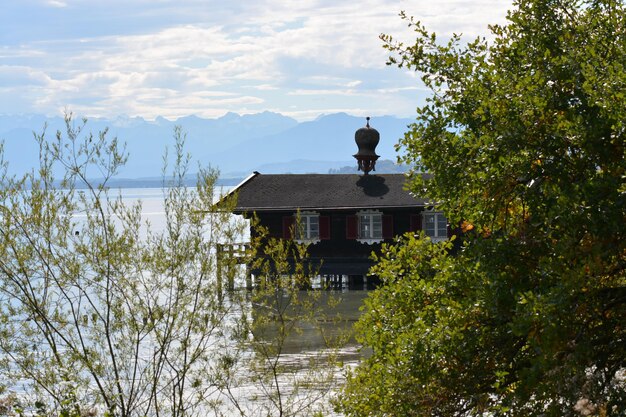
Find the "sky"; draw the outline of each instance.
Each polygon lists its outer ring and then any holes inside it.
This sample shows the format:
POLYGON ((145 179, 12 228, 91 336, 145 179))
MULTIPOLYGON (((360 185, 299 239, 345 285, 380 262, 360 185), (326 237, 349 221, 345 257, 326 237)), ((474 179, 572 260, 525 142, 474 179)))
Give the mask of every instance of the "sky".
POLYGON ((487 24, 504 22, 511 0, 363 0, 358 2, 337 0, 0 0, 0 114, 10 115, 34 113, 55 116, 69 110, 82 117, 139 116, 149 120, 161 116, 171 120, 191 115, 207 118, 219 117, 228 112, 243 114, 273 111, 304 121, 329 113, 342 112, 360 116, 392 115, 409 118, 428 93, 422 88, 415 73, 386 65, 387 55, 378 36, 383 32, 408 41, 412 38, 410 31, 398 15, 402 9, 444 38, 452 33, 462 33, 465 39, 489 35, 487 24))

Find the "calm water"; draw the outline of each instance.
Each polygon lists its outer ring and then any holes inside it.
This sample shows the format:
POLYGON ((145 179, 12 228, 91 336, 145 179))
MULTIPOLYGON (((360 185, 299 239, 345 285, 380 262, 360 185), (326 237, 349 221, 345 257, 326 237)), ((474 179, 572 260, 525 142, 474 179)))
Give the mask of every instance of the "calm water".
MULTIPOLYGON (((142 222, 149 221, 153 231, 158 232, 164 230, 165 226, 165 214, 163 206, 163 190, 160 188, 130 188, 121 190, 121 194, 124 202, 129 205, 141 200, 142 204, 142 222)), ((347 291, 346 288, 323 295, 323 298, 333 298, 334 307, 327 312, 327 316, 340 316, 346 323, 352 323, 356 321, 360 314, 360 309, 367 294, 367 291, 347 291)), ((312 331, 301 335, 300 340, 289 340, 288 353, 297 353, 299 349, 322 348, 321 342, 316 342, 319 335, 312 331)), ((319 300, 322 305, 329 304, 324 300, 319 300)), ((223 193, 226 193, 231 188, 223 188, 223 193)))
MULTIPOLYGON (((312 323, 300 326, 299 330, 292 333, 283 341, 280 362, 289 370, 277 380, 280 385, 281 392, 288 392, 293 389, 300 376, 304 377, 317 371, 311 364, 315 363, 318 367, 320 363, 311 359, 328 351, 328 336, 342 335, 350 330, 360 315, 360 309, 368 291, 348 291, 344 288, 332 291, 314 291, 315 295, 319 297, 318 306, 326 306, 318 319, 312 323)), ((159 188, 133 188, 118 190, 124 203, 129 206, 141 200, 142 206, 142 224, 149 223, 152 231, 157 233, 165 230, 166 225, 163 190, 159 188)), ((350 340, 344 346, 332 352, 343 367, 350 367, 357 363, 364 356, 354 340, 350 340)), ((255 402, 268 393, 251 383, 236 388, 251 408, 255 410, 255 402)), ((326 370, 335 375, 331 391, 337 388, 343 377, 344 368, 334 365, 326 370)), ((243 307, 250 318, 264 313, 250 303, 243 307)), ((276 334, 270 325, 260 338, 270 340, 276 334)), ((223 416, 241 415, 226 403, 223 416)), ((81 229, 81 219, 86 215, 78 213, 74 216, 77 221, 77 227, 81 229)), ((299 387, 300 393, 306 397, 308 388, 299 387)), ((302 291, 299 297, 311 297, 310 293, 302 291)), ((109 197, 113 198, 118 195, 118 191, 112 190, 109 197)), ((328 397, 320 397, 319 401, 327 401, 328 397)), ((247 290, 241 289, 238 294, 245 294, 247 290)), ((262 415, 255 412, 247 415, 262 415)), ((327 412, 323 415, 333 415, 327 412)), ((25 387, 22 391, 27 392, 25 387)))
MULTIPOLYGON (((328 336, 338 335, 350 331, 360 314, 360 309, 363 304, 363 300, 367 295, 367 291, 348 291, 344 288, 339 290, 317 292, 319 306, 328 306, 323 310, 323 316, 329 318, 336 317, 340 320, 322 319, 313 324, 302 326, 301 331, 291 333, 284 342, 281 357, 281 362, 302 373, 312 371, 308 367, 312 356, 327 349, 328 336)), ((159 188, 144 188, 142 189, 122 189, 121 192, 124 202, 131 205, 141 199, 142 205, 142 220, 150 222, 152 230, 156 232, 164 230, 165 226, 165 215, 163 205, 163 190, 159 188)), ((336 352, 340 362, 349 367, 357 363, 364 356, 353 339, 336 352)), ((342 368, 336 368, 337 380, 342 381, 342 368)), ((254 387, 246 387, 252 397, 256 395, 254 387)), ((273 335, 271 329, 265 334, 270 339, 273 335)), ((292 382, 287 379, 283 384, 288 385, 292 382)), ((307 297, 307 292, 302 292, 301 297, 307 297)), ((223 193, 229 190, 223 188, 223 193)), ((284 389, 290 389, 287 385, 284 389)))

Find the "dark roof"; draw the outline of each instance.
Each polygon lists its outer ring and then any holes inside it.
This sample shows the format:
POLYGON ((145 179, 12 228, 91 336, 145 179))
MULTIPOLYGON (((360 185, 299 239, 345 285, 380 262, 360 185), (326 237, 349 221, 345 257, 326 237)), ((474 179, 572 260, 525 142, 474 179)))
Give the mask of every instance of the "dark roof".
POLYGON ((235 213, 288 210, 299 209, 303 210, 346 209, 420 207, 428 204, 427 200, 413 197, 404 187, 405 182, 407 177, 403 174, 366 175, 310 174, 299 175, 285 174, 278 174, 266 175, 255 172, 234 189, 231 193, 236 193, 238 197, 235 213))

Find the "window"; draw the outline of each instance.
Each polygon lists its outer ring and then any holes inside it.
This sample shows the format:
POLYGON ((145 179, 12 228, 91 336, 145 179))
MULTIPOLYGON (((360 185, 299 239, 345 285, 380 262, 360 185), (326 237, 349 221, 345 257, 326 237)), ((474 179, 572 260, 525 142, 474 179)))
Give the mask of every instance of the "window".
POLYGON ((447 231, 448 229, 447 220, 443 214, 439 212, 423 212, 423 229, 426 235, 430 237, 432 241, 439 241, 447 239, 447 231))
POLYGON ((297 219, 296 235, 295 236, 296 240, 318 240, 320 236, 319 215, 314 213, 301 213, 297 219))
POLYGON ((330 217, 321 215, 315 212, 300 212, 293 215, 283 216, 283 239, 293 239, 302 243, 316 243, 322 240, 326 240, 330 239, 330 217))
POLYGON ((359 239, 382 239, 382 217, 381 213, 375 212, 363 212, 359 214, 359 239))
POLYGON ((370 210, 365 210, 352 215, 346 216, 346 239, 351 240, 357 240, 362 243, 372 244, 387 239, 393 239, 393 215, 388 214, 384 216, 380 211, 370 210))

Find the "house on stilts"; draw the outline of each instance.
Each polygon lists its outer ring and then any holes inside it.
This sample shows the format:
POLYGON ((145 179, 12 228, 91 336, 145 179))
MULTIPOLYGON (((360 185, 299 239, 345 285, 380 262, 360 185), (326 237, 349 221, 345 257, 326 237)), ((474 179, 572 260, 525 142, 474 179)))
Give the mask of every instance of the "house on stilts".
POLYGON ((422 230, 434 241, 447 239, 450 233, 449 225, 443 213, 437 211, 428 199, 411 194, 405 187, 406 174, 374 174, 376 161, 380 157, 374 152, 380 138, 379 131, 371 127, 368 118, 367 125, 357 130, 354 137, 359 150, 355 155, 361 175, 353 174, 263 174, 255 172, 238 185, 231 193, 237 195, 237 200, 233 213, 249 218, 254 215, 260 225, 266 228, 271 236, 308 243, 308 261, 319 264, 319 274, 328 282, 354 289, 371 288, 376 282, 375 277, 368 277, 368 271, 373 264, 371 254, 380 250, 382 242, 391 242, 395 236, 422 230))

